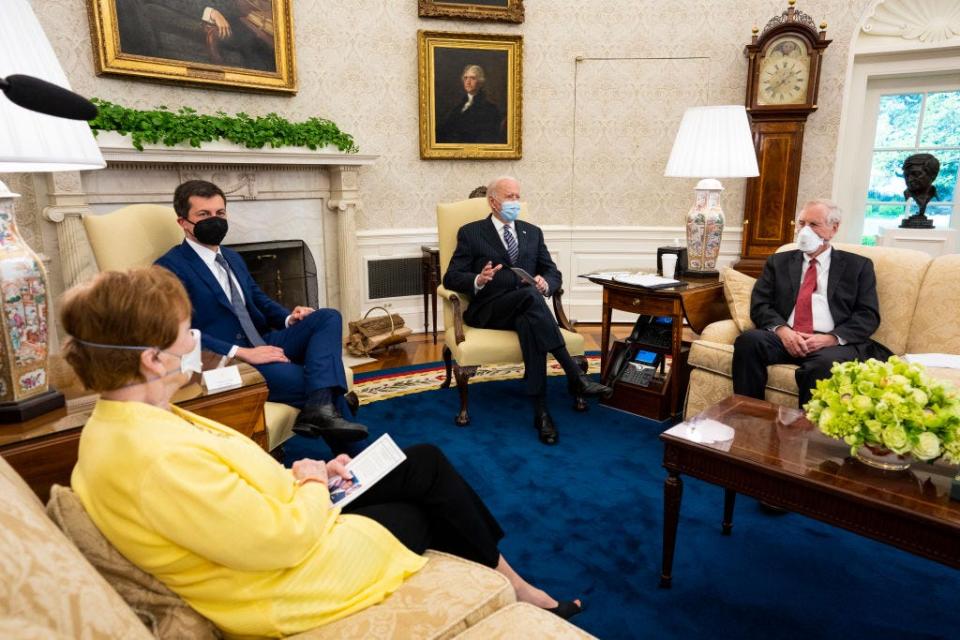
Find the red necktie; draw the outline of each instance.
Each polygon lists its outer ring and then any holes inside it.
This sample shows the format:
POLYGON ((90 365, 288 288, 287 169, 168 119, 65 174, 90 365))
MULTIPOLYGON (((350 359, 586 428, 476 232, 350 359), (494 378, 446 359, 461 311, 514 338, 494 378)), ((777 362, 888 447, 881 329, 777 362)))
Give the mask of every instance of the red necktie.
POLYGON ((815 258, 811 260, 803 279, 796 302, 794 316, 793 329, 798 332, 809 333, 813 333, 812 296, 817 286, 817 261, 815 258))

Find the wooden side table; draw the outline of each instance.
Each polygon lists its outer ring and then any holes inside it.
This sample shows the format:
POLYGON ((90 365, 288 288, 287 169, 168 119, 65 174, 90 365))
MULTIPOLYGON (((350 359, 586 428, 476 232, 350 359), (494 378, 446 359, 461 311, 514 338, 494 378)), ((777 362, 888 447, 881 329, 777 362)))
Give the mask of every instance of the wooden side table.
POLYGON ((425 333, 429 333, 428 299, 432 306, 433 336, 433 343, 437 345, 437 288, 440 282, 439 248, 434 246, 422 245, 421 269, 423 288, 425 333))
POLYGON ((722 283, 716 278, 684 278, 685 286, 660 289, 650 289, 611 280, 587 276, 590 281, 603 286, 603 300, 601 338, 601 375, 605 377, 609 363, 612 312, 614 309, 652 316, 670 316, 672 320, 672 337, 670 346, 658 350, 671 358, 671 367, 664 378, 657 378, 647 387, 618 384, 610 398, 602 402, 631 412, 658 420, 677 415, 680 411, 689 375, 686 358, 689 347, 683 343, 683 319, 687 321, 694 332, 699 333, 710 323, 730 316, 724 299, 722 283))
MULTIPOLYGON (((77 460, 80 435, 97 399, 96 394, 69 399, 67 406, 25 422, 0 426, 0 453, 45 503, 49 497, 50 487, 54 484, 69 485, 72 470, 77 460)), ((264 404, 269 393, 263 377, 251 365, 241 364, 240 369, 244 386, 210 395, 197 383, 188 384, 174 396, 173 402, 182 408, 227 425, 246 435, 266 449, 268 441, 264 411, 264 404)), ((205 367, 210 358, 204 353, 205 367)))

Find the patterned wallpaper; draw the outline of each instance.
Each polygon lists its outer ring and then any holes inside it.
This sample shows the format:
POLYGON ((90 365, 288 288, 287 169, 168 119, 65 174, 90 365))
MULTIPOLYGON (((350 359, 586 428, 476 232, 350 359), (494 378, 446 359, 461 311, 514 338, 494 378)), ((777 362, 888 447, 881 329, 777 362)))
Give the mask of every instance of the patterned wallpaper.
MULTIPOLYGON (((533 219, 542 224, 605 225, 678 225, 691 202, 693 181, 661 176, 684 107, 697 104, 743 104, 746 70, 742 50, 754 25, 761 26, 786 8, 786 0, 526 0, 526 21, 521 25, 418 19, 415 0, 292 0, 300 92, 292 97, 189 88, 95 76, 85 0, 30 0, 76 91, 141 108, 188 105, 206 112, 218 110, 263 114, 274 110, 293 120, 316 115, 329 118, 356 137, 362 153, 380 154, 380 161, 362 173, 364 206, 359 229, 434 227, 434 203, 463 198, 472 188, 500 174, 514 174, 522 180, 533 219), (522 34, 524 38, 523 159, 516 161, 419 160, 417 88, 417 29, 522 34), (636 58, 677 58, 663 62, 636 58)), ((808 119, 799 200, 828 195, 832 178, 844 78, 851 38, 869 0, 800 0, 797 8, 828 24, 828 36, 835 40, 826 53, 820 93, 820 109, 808 119)), ((730 225, 742 220, 743 180, 725 180, 724 203, 730 225)))

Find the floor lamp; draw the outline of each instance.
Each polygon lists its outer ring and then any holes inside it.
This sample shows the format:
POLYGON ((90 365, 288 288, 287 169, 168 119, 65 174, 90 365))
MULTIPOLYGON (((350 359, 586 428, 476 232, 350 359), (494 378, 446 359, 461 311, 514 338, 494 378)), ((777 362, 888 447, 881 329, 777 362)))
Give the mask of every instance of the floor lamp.
POLYGON ((746 111, 742 105, 689 107, 684 114, 665 171, 665 177, 702 178, 695 187, 695 200, 686 217, 687 254, 687 275, 717 276, 716 266, 725 219, 720 204, 720 193, 724 188, 717 178, 732 177, 753 177, 759 175, 756 155, 746 111))
MULTIPOLYGON (((96 114, 95 106, 68 90, 66 77, 27 0, 3 0, 0 10, 0 88, 6 97, 0 97, 0 173, 23 173, 97 169, 104 167, 105 163, 87 123, 82 121, 96 114)), ((49 317, 50 304, 45 270, 38 256, 19 236, 14 218, 14 200, 18 197, 0 180, 0 422, 20 422, 64 405, 63 396, 49 388, 47 370, 50 350, 49 317)))

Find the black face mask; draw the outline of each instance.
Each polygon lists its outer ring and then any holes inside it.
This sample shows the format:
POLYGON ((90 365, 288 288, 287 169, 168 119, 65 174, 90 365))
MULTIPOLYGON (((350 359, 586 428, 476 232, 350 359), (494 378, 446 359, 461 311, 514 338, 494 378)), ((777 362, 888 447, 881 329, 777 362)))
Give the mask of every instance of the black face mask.
POLYGON ((194 224, 193 234, 197 241, 205 245, 217 246, 222 242, 228 231, 228 223, 225 218, 217 216, 211 216, 200 221, 194 224))

